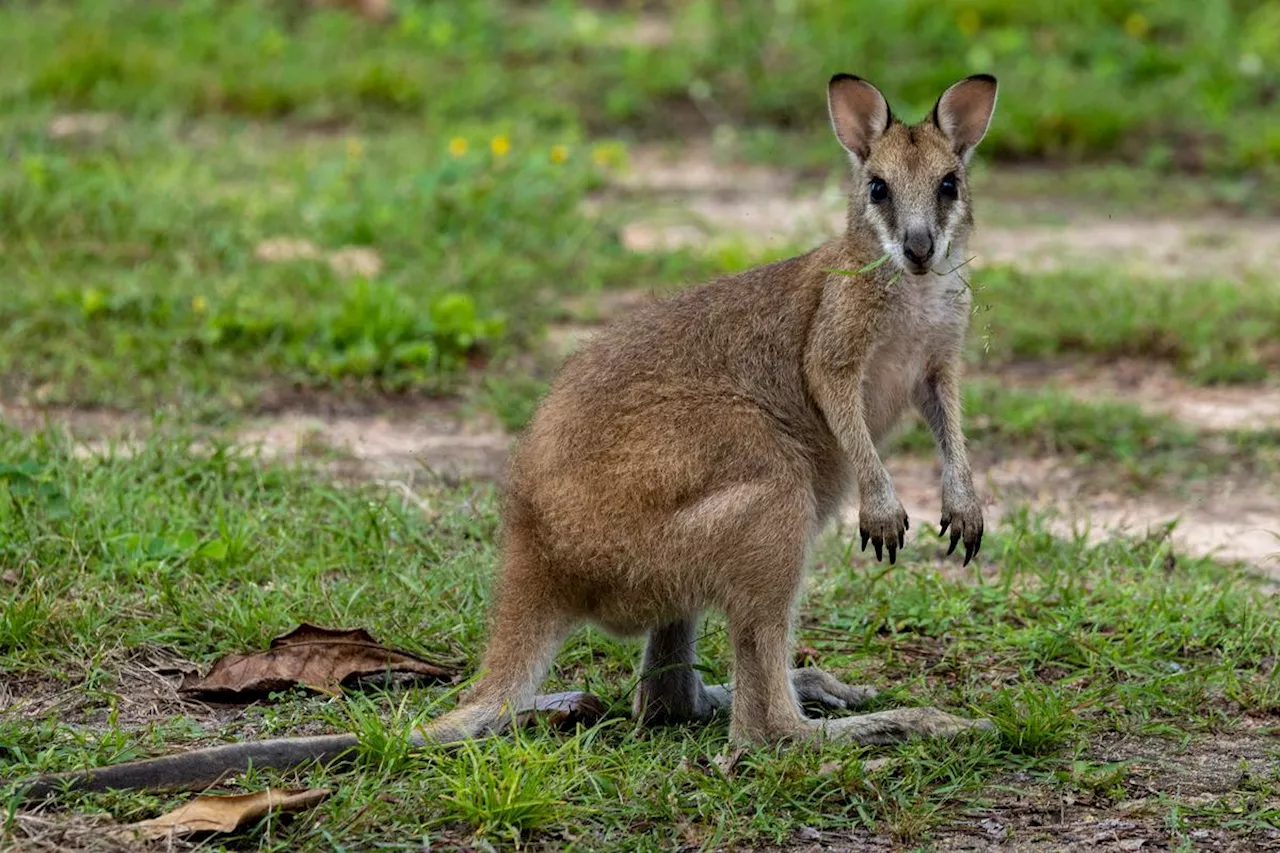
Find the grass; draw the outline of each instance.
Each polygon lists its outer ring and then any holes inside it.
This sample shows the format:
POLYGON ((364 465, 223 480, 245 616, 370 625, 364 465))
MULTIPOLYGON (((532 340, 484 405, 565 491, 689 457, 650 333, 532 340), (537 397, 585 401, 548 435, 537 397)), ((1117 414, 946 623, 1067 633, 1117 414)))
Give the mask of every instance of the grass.
POLYGON ((1280 366, 1280 351, 1274 343, 1280 338, 1280 309, 1273 283, 1262 278, 1140 282, 1114 270, 1078 269, 1050 273, 995 266, 975 274, 977 312, 972 325, 974 355, 985 360, 1044 359, 1065 354, 1084 354, 1104 357, 1131 356, 1171 362, 1192 379, 1204 383, 1243 383, 1261 381, 1280 366))
POLYGON ((148 126, 128 127, 72 148, 29 134, 17 167, 0 179, 0 221, 6 244, 0 274, 13 283, 0 313, 0 371, 11 391, 41 400, 127 407, 194 399, 211 408, 252 404, 275 386, 450 390, 469 361, 501 351, 537 332, 555 297, 655 275, 672 259, 651 260, 624 252, 610 223, 585 216, 578 207, 616 155, 607 147, 579 147, 559 158, 554 145, 476 134, 465 146, 438 135, 402 132, 371 138, 315 138, 299 146, 282 132, 218 125, 210 140, 175 139, 148 126), (352 269, 353 246, 380 269, 352 269), (122 357, 132 365, 128 375, 116 369, 122 357))
MULTIPOLYGON (((206 664, 225 652, 258 648, 300 620, 367 628, 385 642, 470 669, 481 647, 488 582, 495 558, 496 497, 475 487, 438 492, 430 516, 373 487, 331 484, 308 470, 259 463, 218 444, 193 454, 183 434, 160 430, 132 453, 80 458, 56 434, 0 432, 0 457, 11 461, 0 486, 0 563, 12 571, 0 587, 0 670, 15 697, 34 700, 33 708, 0 718, 0 776, 12 780, 31 773, 115 761, 173 747, 282 732, 351 729, 362 733, 365 757, 350 771, 304 775, 336 790, 319 815, 247 831, 240 842, 271 849, 361 846, 419 838, 454 844, 478 834, 493 841, 636 849, 784 842, 802 827, 883 833, 917 843, 994 797, 1015 769, 1045 791, 1126 788, 1124 778, 1093 770, 1100 744, 1118 735, 1176 743, 1247 731, 1242 719, 1276 709, 1274 661, 1280 650, 1276 604, 1236 570, 1180 554, 1172 570, 1167 540, 1111 540, 1095 545, 1053 537, 1034 516, 1014 517, 984 548, 985 573, 939 574, 933 561, 944 543, 926 532, 912 537, 904 566, 869 573, 839 535, 820 548, 801 616, 800 639, 823 666, 845 678, 887 688, 875 707, 928 703, 994 718, 999 734, 944 744, 749 752, 727 773, 710 760, 726 749, 724 722, 647 731, 618 716, 576 733, 533 731, 482 741, 455 753, 407 754, 395 734, 449 703, 448 688, 407 688, 332 699, 289 693, 240 713, 216 715, 173 703, 149 710, 133 698, 154 684, 149 655, 206 664), (48 699, 63 689, 77 697, 75 712, 59 711, 48 699)), ((549 686, 592 689, 621 709, 629 699, 637 644, 585 630, 561 654, 549 686)), ((1176 791, 1144 808, 1200 828, 1247 815, 1258 828, 1272 824, 1263 798, 1245 799, 1234 788, 1189 814, 1176 791)), ((149 795, 107 794, 71 798, 70 806, 137 820, 171 801, 149 795)), ((702 653, 711 677, 727 674, 724 624, 714 616, 705 624, 702 653)))
MULTIPOLYGON (((466 372, 490 363, 515 364, 565 297, 609 288, 669 286, 752 265, 770 253, 747 247, 637 255, 619 241, 622 210, 583 207, 627 159, 617 135, 685 137, 670 111, 689 99, 743 139, 802 132, 830 169, 840 161, 822 121, 821 79, 865 38, 866 70, 915 113, 927 107, 943 82, 975 64, 1013 70, 988 152, 996 158, 1129 157, 1135 138, 1149 168, 1090 172, 1119 195, 1140 195, 1168 164, 1151 151, 1191 136, 1236 187, 1260 183, 1249 150, 1254 132, 1273 133, 1269 110, 1253 109, 1273 86, 1271 7, 1177 4, 1135 9, 1107 5, 1046 31, 1053 4, 957 3, 940 10, 909 3, 877 15, 878 27, 866 28, 867 9, 695 2, 673 10, 675 44, 625 42, 636 14, 565 1, 538 9, 490 0, 460 6, 407 2, 397 23, 381 27, 342 12, 286 3, 96 4, 76 0, 58 4, 6 4, 0 11, 0 137, 15 167, 0 174, 0 275, 8 286, 0 312, 0 391, 30 402, 148 409, 170 403, 202 418, 218 419, 322 391, 372 400, 391 394, 443 394, 475 383, 506 423, 519 423, 522 376, 505 367, 471 384, 466 372), (890 61, 904 39, 926 60, 890 61), (1222 70, 1257 55, 1256 74, 1222 70)), ((985 271, 987 358, 1045 357, 1065 352, 1148 355, 1172 360, 1199 381, 1254 381, 1276 367, 1277 302, 1264 282, 1137 288, 1122 274, 1027 275, 985 271)), ((765 146, 776 162, 792 156, 776 139, 765 146)))
POLYGON ((479 115, 499 113, 546 128, 631 126, 643 133, 671 134, 674 117, 691 116, 695 126, 736 126, 772 139, 790 129, 820 126, 823 82, 836 70, 851 70, 882 85, 902 115, 923 115, 946 85, 979 69, 1001 75, 1006 95, 990 147, 1001 157, 1126 158, 1157 168, 1196 167, 1230 170, 1269 168, 1280 149, 1280 130, 1271 107, 1279 67, 1280 19, 1270 3, 1102 3, 1065 18, 1052 0, 1015 4, 994 0, 896 4, 777 4, 760 0, 657 4, 671 21, 670 36, 641 41, 628 35, 638 22, 634 11, 563 0, 539 8, 488 0, 457 7, 405 0, 399 22, 382 28, 339 13, 307 11, 302 4, 192 2, 175 11, 138 1, 106 7, 80 0, 56 5, 15 4, 1 13, 0 102, 8 106, 110 110, 155 116, 224 114, 323 123, 413 118, 439 126, 464 125, 479 115))

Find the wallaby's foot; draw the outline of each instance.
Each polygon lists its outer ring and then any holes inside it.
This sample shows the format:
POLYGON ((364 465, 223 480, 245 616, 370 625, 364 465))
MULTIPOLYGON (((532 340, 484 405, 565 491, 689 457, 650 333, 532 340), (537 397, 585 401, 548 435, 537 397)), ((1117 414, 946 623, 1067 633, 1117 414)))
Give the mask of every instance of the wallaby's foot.
MULTIPOLYGON (((806 667, 791 670, 790 677, 797 698, 801 704, 816 704, 832 710, 847 710, 862 706, 878 695, 878 691, 872 686, 846 684, 825 671, 815 667, 806 667)), ((705 695, 712 705, 711 712, 727 709, 732 705, 733 697, 732 684, 722 684, 704 687, 705 695)))
POLYGON ((712 694, 716 688, 706 688, 698 677, 698 672, 690 672, 691 684, 686 684, 677 689, 671 689, 671 679, 665 684, 653 684, 642 680, 636 691, 636 697, 630 712, 646 726, 660 726, 711 719, 720 708, 712 694))
POLYGON ((801 703, 819 704, 827 708, 838 710, 849 710, 864 705, 878 695, 878 690, 871 686, 846 684, 825 671, 815 667, 805 667, 791 671, 791 678, 797 697, 801 703))
POLYGON ((867 745, 882 745, 900 742, 916 736, 935 738, 953 737, 967 731, 990 731, 995 729, 990 720, 973 720, 953 715, 932 707, 916 707, 895 709, 863 715, 817 721, 818 736, 826 740, 848 740, 867 745))

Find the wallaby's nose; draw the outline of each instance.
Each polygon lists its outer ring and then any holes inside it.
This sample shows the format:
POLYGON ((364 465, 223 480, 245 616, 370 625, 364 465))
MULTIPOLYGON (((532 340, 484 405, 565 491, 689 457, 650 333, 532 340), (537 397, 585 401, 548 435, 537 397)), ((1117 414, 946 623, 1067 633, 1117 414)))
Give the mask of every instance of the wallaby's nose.
POLYGON ((927 229, 912 229, 907 232, 904 242, 904 254, 907 260, 916 265, 922 267, 931 259, 934 249, 934 242, 932 236, 927 229))

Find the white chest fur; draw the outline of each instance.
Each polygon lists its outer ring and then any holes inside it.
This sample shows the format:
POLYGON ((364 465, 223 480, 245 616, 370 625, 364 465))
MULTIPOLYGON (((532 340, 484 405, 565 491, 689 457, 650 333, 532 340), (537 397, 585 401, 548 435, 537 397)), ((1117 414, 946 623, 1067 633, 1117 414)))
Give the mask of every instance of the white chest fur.
POLYGON ((894 427, 911 401, 912 392, 923 379, 930 364, 951 359, 963 344, 971 306, 971 291, 958 271, 946 275, 904 276, 894 284, 894 315, 872 354, 864 375, 863 390, 863 405, 870 431, 877 442, 894 427))

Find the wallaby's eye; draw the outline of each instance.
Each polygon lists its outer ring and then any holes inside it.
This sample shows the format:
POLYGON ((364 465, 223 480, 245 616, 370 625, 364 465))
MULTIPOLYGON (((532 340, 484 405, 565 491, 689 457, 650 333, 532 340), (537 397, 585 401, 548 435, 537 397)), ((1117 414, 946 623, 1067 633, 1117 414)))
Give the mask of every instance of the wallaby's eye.
POLYGON ((889 195, 889 188, 886 182, 878 177, 873 177, 870 182, 870 200, 875 203, 880 203, 886 200, 889 195))
POLYGON ((951 172, 942 179, 939 188, 939 194, 943 197, 952 200, 958 199, 958 192, 956 176, 951 172))

